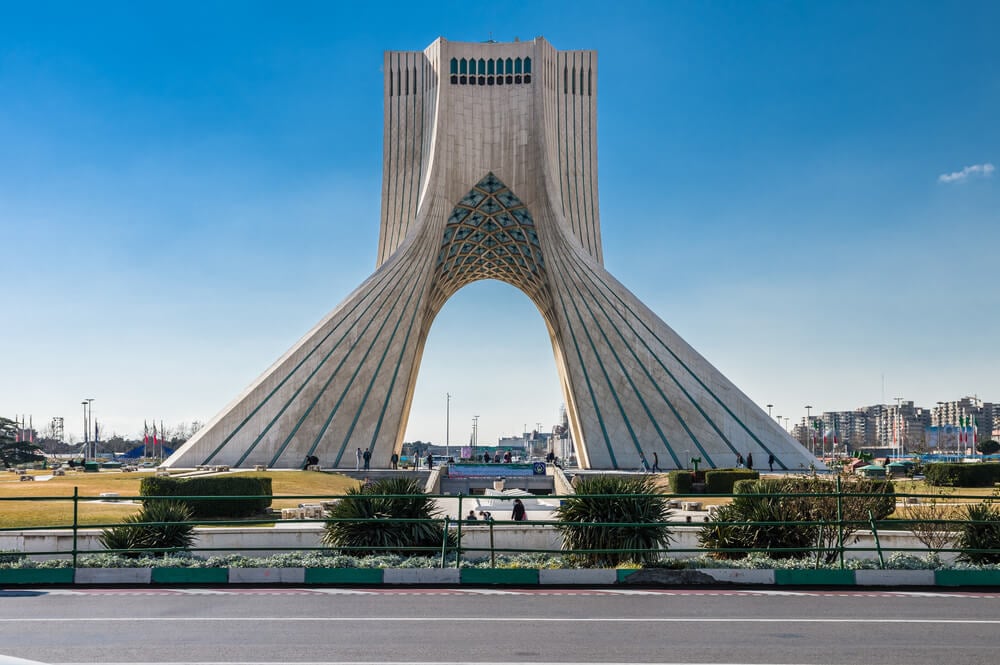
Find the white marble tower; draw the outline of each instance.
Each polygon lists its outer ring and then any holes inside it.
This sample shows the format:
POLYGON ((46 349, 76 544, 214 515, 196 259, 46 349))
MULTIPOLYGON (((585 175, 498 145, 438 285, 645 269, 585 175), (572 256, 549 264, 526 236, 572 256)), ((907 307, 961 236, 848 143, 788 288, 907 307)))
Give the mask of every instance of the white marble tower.
POLYGON ((323 467, 354 467, 357 448, 371 450, 373 467, 386 466, 392 453, 400 449, 426 338, 437 313, 454 292, 477 279, 499 279, 523 291, 539 309, 549 333, 581 467, 636 469, 641 455, 657 452, 662 468, 685 468, 691 456, 700 457, 702 468, 734 466, 737 454, 752 454, 758 467, 774 454, 776 468, 801 469, 817 460, 612 276, 603 266, 598 198, 596 112, 598 71, 595 51, 557 51, 545 39, 511 43, 456 43, 440 38, 423 51, 386 52, 384 98, 385 116, 381 231, 375 272, 166 462, 169 467, 214 464, 301 467, 307 456, 316 455, 323 467))

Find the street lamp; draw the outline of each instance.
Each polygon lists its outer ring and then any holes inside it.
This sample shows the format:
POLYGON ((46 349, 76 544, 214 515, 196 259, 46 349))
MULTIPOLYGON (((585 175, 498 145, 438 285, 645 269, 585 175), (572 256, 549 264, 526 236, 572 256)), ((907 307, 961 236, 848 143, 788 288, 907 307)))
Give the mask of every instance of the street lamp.
MULTIPOLYGON (((95 398, 87 398, 87 409, 88 413, 87 422, 88 430, 92 421, 92 402, 95 401, 95 398)), ((96 458, 96 444, 97 434, 95 430, 95 436, 91 443, 92 448, 91 453, 91 459, 96 458)))
POLYGON ((450 393, 446 393, 446 460, 450 455, 450 393))
POLYGON ((478 445, 478 422, 479 416, 475 415, 473 418, 473 451, 476 452, 478 445))
POLYGON ((87 412, 87 408, 88 404, 87 399, 81 402, 83 409, 83 422, 84 444, 84 458, 85 460, 89 452, 89 442, 87 412))
POLYGON ((815 457, 815 439, 812 434, 813 429, 811 423, 811 405, 804 405, 807 412, 806 427, 806 432, 810 439, 810 451, 815 457))
POLYGON ((897 434, 898 435, 897 440, 898 449, 896 452, 897 456, 902 456, 904 450, 903 437, 904 437, 905 425, 901 408, 902 397, 896 397, 894 398, 897 402, 897 409, 894 420, 897 434))
POLYGON ((773 404, 767 404, 766 406, 768 410, 768 414, 770 418, 772 415, 771 411, 773 406, 773 404))

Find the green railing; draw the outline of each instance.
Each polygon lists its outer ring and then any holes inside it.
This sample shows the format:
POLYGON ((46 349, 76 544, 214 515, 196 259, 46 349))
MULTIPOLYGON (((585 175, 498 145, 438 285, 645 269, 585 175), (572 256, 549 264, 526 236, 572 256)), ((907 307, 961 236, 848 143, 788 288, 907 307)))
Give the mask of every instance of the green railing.
MULTIPOLYGON (((193 553, 283 551, 318 551, 350 554, 357 551, 422 551, 440 558, 440 566, 460 566, 469 552, 484 553, 495 566, 497 554, 529 553, 566 555, 633 554, 645 560, 674 558, 678 555, 706 554, 728 559, 756 552, 795 555, 819 564, 822 559, 833 559, 843 568, 847 555, 868 554, 885 566, 885 551, 923 553, 997 553, 997 549, 959 549, 953 546, 956 535, 971 521, 952 517, 934 517, 934 511, 956 511, 973 502, 991 501, 990 496, 926 493, 895 493, 897 513, 910 507, 912 502, 932 501, 932 506, 921 502, 915 505, 932 508, 919 518, 898 517, 877 521, 870 510, 854 519, 845 519, 845 506, 862 499, 887 497, 882 493, 857 493, 833 491, 789 494, 743 494, 739 497, 775 498, 804 498, 817 501, 834 500, 835 508, 828 519, 779 521, 717 521, 701 515, 703 521, 666 521, 675 536, 710 525, 718 527, 730 526, 816 529, 816 542, 794 547, 693 547, 578 549, 512 546, 498 546, 497 535, 513 528, 554 528, 574 526, 621 530, 636 529, 663 523, 637 522, 599 522, 571 523, 558 520, 507 520, 473 521, 449 516, 419 519, 386 516, 366 519, 338 519, 329 517, 281 520, 275 515, 249 519, 194 519, 184 522, 134 522, 127 526, 152 527, 179 524, 201 527, 255 527, 281 523, 324 524, 337 521, 375 524, 418 522, 439 525, 442 535, 440 546, 325 546, 193 547, 185 550, 193 553), (885 549, 881 543, 887 531, 909 532, 916 526, 953 534, 941 547, 895 545, 885 549), (469 529, 488 534, 488 545, 463 543, 469 529), (873 545, 862 545, 852 541, 860 532, 871 533, 873 545), (448 540, 454 532, 454 545, 448 540)), ((119 496, 115 497, 81 496, 76 487, 72 496, 0 497, 0 517, 9 502, 72 502, 72 521, 41 526, 2 526, 0 533, 58 530, 72 535, 68 547, 26 552, 27 556, 54 556, 71 558, 75 567, 81 555, 104 553, 169 553, 179 551, 175 548, 157 548, 109 550, 81 547, 81 529, 99 530, 123 526, 123 522, 91 523, 81 524, 81 509, 95 502, 211 500, 215 501, 261 499, 322 502, 364 498, 412 498, 412 495, 177 496, 119 496)), ((732 500, 734 494, 659 494, 660 499, 677 501, 732 500)), ((596 499, 633 498, 644 495, 574 495, 523 497, 551 501, 590 498, 596 499)), ((426 498, 458 500, 458 515, 464 515, 470 501, 484 498, 480 495, 430 495, 426 498)), ((515 497, 488 496, 491 502, 511 502, 515 497)))

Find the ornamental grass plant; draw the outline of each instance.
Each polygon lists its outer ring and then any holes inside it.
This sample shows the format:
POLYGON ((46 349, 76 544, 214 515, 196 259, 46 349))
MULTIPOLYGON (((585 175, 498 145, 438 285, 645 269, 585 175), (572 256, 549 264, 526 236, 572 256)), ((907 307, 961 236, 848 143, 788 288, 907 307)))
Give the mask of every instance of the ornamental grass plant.
POLYGON ((424 493, 420 483, 413 479, 396 477, 379 480, 361 487, 347 489, 346 495, 327 511, 327 522, 324 527, 323 544, 351 555, 358 556, 369 554, 427 555, 441 548, 445 537, 450 547, 456 543, 454 534, 445 534, 444 527, 435 511, 434 499, 424 493))
POLYGON ((614 566, 627 561, 652 562, 658 561, 672 539, 671 530, 667 522, 672 512, 668 505, 668 498, 658 492, 654 476, 650 475, 632 476, 580 476, 573 496, 566 498, 555 512, 560 523, 555 526, 561 532, 564 549, 573 551, 565 557, 578 565, 601 566, 614 566))

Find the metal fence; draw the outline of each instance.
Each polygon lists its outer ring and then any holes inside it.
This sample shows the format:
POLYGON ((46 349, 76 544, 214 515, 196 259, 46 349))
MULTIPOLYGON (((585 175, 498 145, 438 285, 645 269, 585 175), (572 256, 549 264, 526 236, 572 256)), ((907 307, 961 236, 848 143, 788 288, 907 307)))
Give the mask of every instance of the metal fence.
MULTIPOLYGON (((494 566, 498 555, 531 553, 567 556, 632 555, 637 560, 666 562, 679 554, 734 559, 759 551, 778 557, 790 557, 837 563, 842 569, 848 556, 864 554, 885 566, 885 552, 880 541, 886 532, 911 532, 919 545, 891 547, 896 552, 1000 555, 997 541, 978 548, 955 547, 959 534, 971 528, 993 529, 994 539, 1000 536, 1000 514, 985 520, 968 520, 966 506, 993 502, 994 498, 971 494, 895 493, 896 509, 893 517, 879 520, 874 514, 858 515, 856 507, 865 500, 887 497, 881 493, 841 492, 839 481, 832 492, 769 494, 544 495, 520 498, 565 502, 581 499, 606 500, 611 507, 617 499, 643 497, 670 502, 716 501, 722 506, 736 497, 769 500, 803 499, 817 505, 828 501, 826 514, 812 520, 724 521, 712 517, 712 512, 700 517, 702 521, 671 519, 641 522, 592 521, 571 522, 558 519, 470 521, 459 517, 443 516, 423 519, 382 515, 372 518, 334 518, 325 510, 323 516, 280 521, 295 524, 329 524, 340 522, 372 525, 373 532, 392 524, 419 523, 435 525, 441 532, 441 542, 433 545, 344 545, 240 547, 245 553, 280 550, 352 554, 360 551, 393 553, 418 551, 439 559, 439 567, 460 566, 469 552, 485 552, 494 566), (600 529, 620 536, 655 527, 667 527, 673 536, 715 528, 737 527, 741 529, 772 530, 775 534, 792 530, 814 534, 814 541, 793 546, 776 545, 719 547, 687 546, 625 547, 545 548, 514 546, 500 536, 514 528, 552 528, 564 535, 575 528, 600 529), (488 546, 463 544, 469 529, 488 532, 488 546), (870 535, 873 544, 858 544, 857 535, 870 535)), ((30 556, 55 556, 71 558, 75 568, 81 555, 104 553, 165 554, 182 551, 176 548, 87 549, 81 545, 81 529, 111 529, 124 526, 123 522, 81 524, 81 509, 108 497, 81 495, 76 487, 72 496, 0 497, 0 516, 11 502, 67 502, 72 504, 72 521, 41 526, 0 526, 0 533, 61 530, 72 533, 71 548, 25 552, 30 556)), ((235 501, 262 499, 332 502, 347 500, 414 498, 410 495, 342 494, 338 495, 254 496, 117 496, 114 501, 184 501, 188 500, 235 501)), ((138 528, 186 525, 194 527, 249 527, 274 525, 279 519, 273 514, 251 519, 194 519, 182 522, 133 522, 126 526, 138 528)), ((420 495, 424 498, 457 500, 460 517, 471 500, 483 498, 475 495, 420 495)), ((189 553, 206 554, 237 549, 231 546, 183 548, 189 553)), ((489 496, 491 500, 512 500, 516 497, 489 496)))

